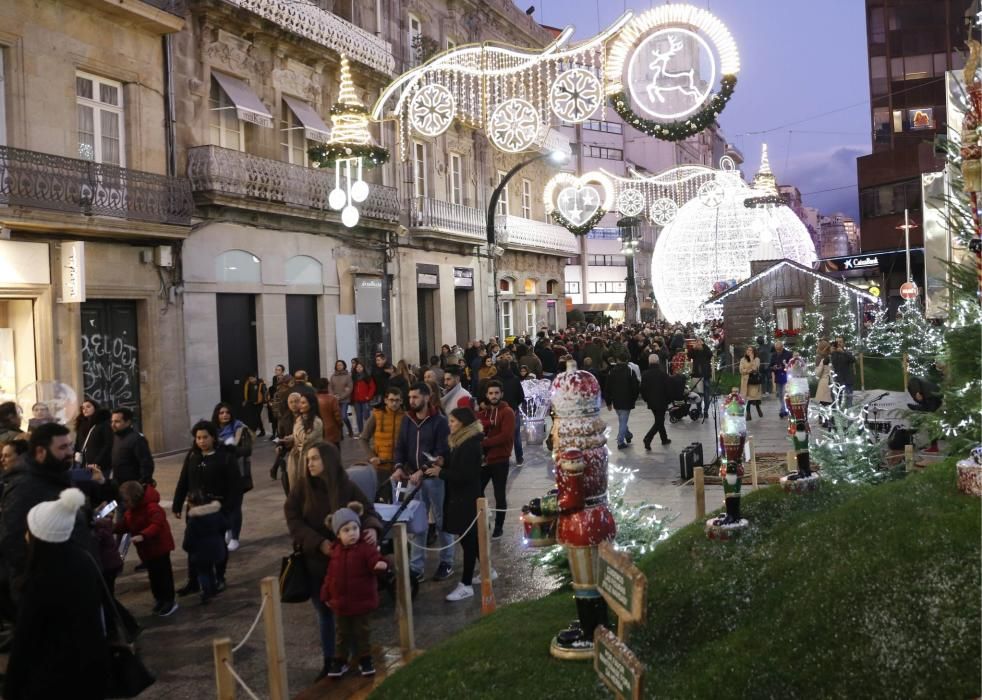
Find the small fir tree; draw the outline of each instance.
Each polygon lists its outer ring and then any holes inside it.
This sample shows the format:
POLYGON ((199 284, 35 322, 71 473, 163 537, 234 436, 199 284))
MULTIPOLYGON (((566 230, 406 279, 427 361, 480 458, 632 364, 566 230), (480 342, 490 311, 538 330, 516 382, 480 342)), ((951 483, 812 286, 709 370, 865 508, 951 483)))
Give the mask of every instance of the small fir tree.
POLYGON ((925 318, 923 311, 917 300, 905 300, 898 309, 896 317, 893 321, 888 321, 885 312, 879 311, 867 336, 865 345, 871 351, 885 357, 902 357, 906 354, 908 359, 909 374, 926 378, 933 370, 933 366, 942 350, 943 342, 943 330, 925 318))
POLYGON ((774 339, 774 332, 776 328, 776 320, 770 308, 769 300, 765 298, 761 298, 757 315, 755 319, 754 332, 755 337, 762 337, 765 345, 770 345, 774 339))
POLYGON ((858 346, 858 339, 855 298, 844 289, 840 288, 837 305, 830 323, 829 336, 831 341, 838 337, 843 338, 847 348, 855 350, 858 346))
POLYGON ((799 336, 800 340, 796 348, 801 356, 810 362, 815 359, 818 341, 822 336, 824 325, 824 317, 820 303, 820 281, 815 279, 809 305, 803 315, 802 328, 799 336))
POLYGON ((865 424, 865 412, 862 404, 846 408, 842 384, 832 384, 833 402, 827 406, 820 406, 816 411, 827 429, 817 434, 810 448, 811 459, 821 468, 821 476, 834 482, 861 483, 878 483, 889 473, 882 469, 886 445, 879 435, 865 424))

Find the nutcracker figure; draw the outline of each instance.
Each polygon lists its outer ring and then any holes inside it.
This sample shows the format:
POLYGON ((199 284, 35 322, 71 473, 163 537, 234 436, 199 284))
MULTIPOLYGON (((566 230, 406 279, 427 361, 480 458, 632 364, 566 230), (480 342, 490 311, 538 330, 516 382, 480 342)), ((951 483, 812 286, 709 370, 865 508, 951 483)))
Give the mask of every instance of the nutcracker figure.
POLYGON ((735 388, 723 401, 723 415, 719 441, 721 452, 720 476, 722 477, 725 500, 725 514, 709 520, 706 524, 707 535, 712 539, 730 539, 749 525, 748 521, 742 518, 740 511, 742 480, 744 473, 743 458, 747 435, 745 411, 745 402, 735 388))
POLYGON ((578 617, 569 627, 556 635, 549 650, 553 656, 563 659, 591 659, 593 652, 593 632, 598 625, 607 623, 607 607, 597 588, 599 563, 598 546, 601 542, 613 540, 617 528, 607 505, 607 470, 606 425, 600 418, 600 387, 594 376, 587 371, 579 371, 573 366, 555 378, 552 387, 552 405, 554 416, 552 434, 556 467, 556 489, 542 498, 533 499, 524 509, 523 522, 526 532, 526 540, 535 543, 550 541, 542 519, 555 518, 555 540, 565 547, 570 565, 578 617))

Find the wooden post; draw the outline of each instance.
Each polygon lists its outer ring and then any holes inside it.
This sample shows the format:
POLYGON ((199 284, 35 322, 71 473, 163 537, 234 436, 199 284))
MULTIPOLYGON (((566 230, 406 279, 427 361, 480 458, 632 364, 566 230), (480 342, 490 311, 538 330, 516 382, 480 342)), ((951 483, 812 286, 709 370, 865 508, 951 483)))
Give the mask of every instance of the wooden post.
POLYGON ((914 452, 912 444, 907 444, 904 449, 905 467, 905 471, 910 472, 914 470, 914 452))
POLYGON ((621 642, 626 645, 629 643, 630 632, 632 627, 631 623, 618 616, 617 635, 621 642))
POLYGON ((796 454, 794 450, 790 450, 786 452, 787 466, 789 473, 797 472, 797 465, 796 454))
POLYGON ((235 681, 226 663, 231 664, 232 660, 231 641, 228 637, 213 640, 213 654, 216 677, 217 700, 235 700, 235 681))
POLYGON ((755 490, 759 489, 758 482, 758 474, 755 449, 754 445, 753 436, 748 436, 748 446, 750 454, 750 460, 752 484, 752 488, 755 490))
POLYGON ((860 375, 860 382, 861 390, 865 391, 864 365, 864 354, 860 351, 858 358, 859 369, 860 375))
POLYGON ((488 514, 487 499, 482 497, 477 499, 477 520, 476 524, 479 548, 479 568, 481 579, 481 603, 482 615, 488 615, 496 609, 496 604, 491 577, 492 577, 492 568, 490 554, 488 526, 488 514))
POLYGON ((907 374, 909 367, 907 356, 907 353, 904 353, 904 356, 900 359, 900 363, 903 365, 904 371, 904 391, 907 391, 907 374))
MULTIPOLYGON (((270 700, 289 700, 288 679, 283 626, 283 622, 278 579, 274 577, 265 577, 260 581, 262 594, 266 601, 266 606, 264 610, 264 630, 266 650, 268 681, 270 700)), ((320 595, 315 590, 311 595, 320 595)))
POLYGON ((415 652, 415 646, 408 546, 406 523, 398 522, 393 527, 394 556, 395 560, 397 591, 397 610, 399 626, 400 644, 404 658, 408 660, 415 652))
POLYGON ((704 518, 706 511, 705 486, 704 483, 704 467, 698 466, 693 468, 695 486, 696 514, 697 518, 704 518))

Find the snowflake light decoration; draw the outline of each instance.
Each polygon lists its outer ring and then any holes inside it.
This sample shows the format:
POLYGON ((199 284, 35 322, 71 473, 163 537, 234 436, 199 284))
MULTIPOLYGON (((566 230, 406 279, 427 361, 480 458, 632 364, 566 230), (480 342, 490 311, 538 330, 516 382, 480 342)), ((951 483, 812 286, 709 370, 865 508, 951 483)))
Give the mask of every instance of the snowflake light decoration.
POLYGON ((558 117, 568 122, 579 123, 587 120, 601 104, 603 97, 603 88, 599 79, 587 69, 577 68, 563 72, 551 85, 549 102, 552 110, 558 117))
POLYGON ((617 202, 618 209, 621 214, 627 217, 631 217, 636 216, 644 210, 645 204, 644 194, 640 190, 634 189, 623 189, 618 196, 617 202))
POLYGON ((678 207, 675 201, 666 197, 662 197, 655 201, 650 208, 650 215, 652 222, 660 226, 665 226, 671 223, 676 217, 678 211, 678 207))
POLYGON ((716 208, 723 202, 725 195, 725 191, 723 186, 719 181, 715 180, 704 183, 700 186, 698 192, 698 200, 705 206, 711 208, 716 208))
POLYGON ((453 95, 449 89, 439 84, 430 84, 421 88, 414 97, 410 106, 410 117, 413 128, 422 135, 433 137, 442 134, 449 128, 456 112, 456 105, 453 95))
POLYGON ((518 98, 511 98, 498 105, 492 113, 487 128, 488 135, 493 144, 503 151, 515 153, 527 150, 535 141, 542 127, 542 123, 534 106, 526 100, 518 98))

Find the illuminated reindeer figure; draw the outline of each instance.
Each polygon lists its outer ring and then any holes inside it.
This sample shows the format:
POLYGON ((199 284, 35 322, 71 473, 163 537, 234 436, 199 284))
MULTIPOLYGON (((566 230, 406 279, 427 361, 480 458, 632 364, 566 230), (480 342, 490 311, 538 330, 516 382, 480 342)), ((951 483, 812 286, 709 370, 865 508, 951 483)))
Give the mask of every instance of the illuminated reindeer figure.
POLYGON ((658 50, 652 52, 653 59, 648 68, 653 71, 651 81, 646 90, 650 101, 664 103, 665 99, 662 93, 668 91, 676 90, 697 100, 702 96, 695 83, 695 68, 679 72, 669 72, 667 68, 669 61, 684 47, 682 42, 676 35, 668 35, 669 47, 667 52, 658 50))

